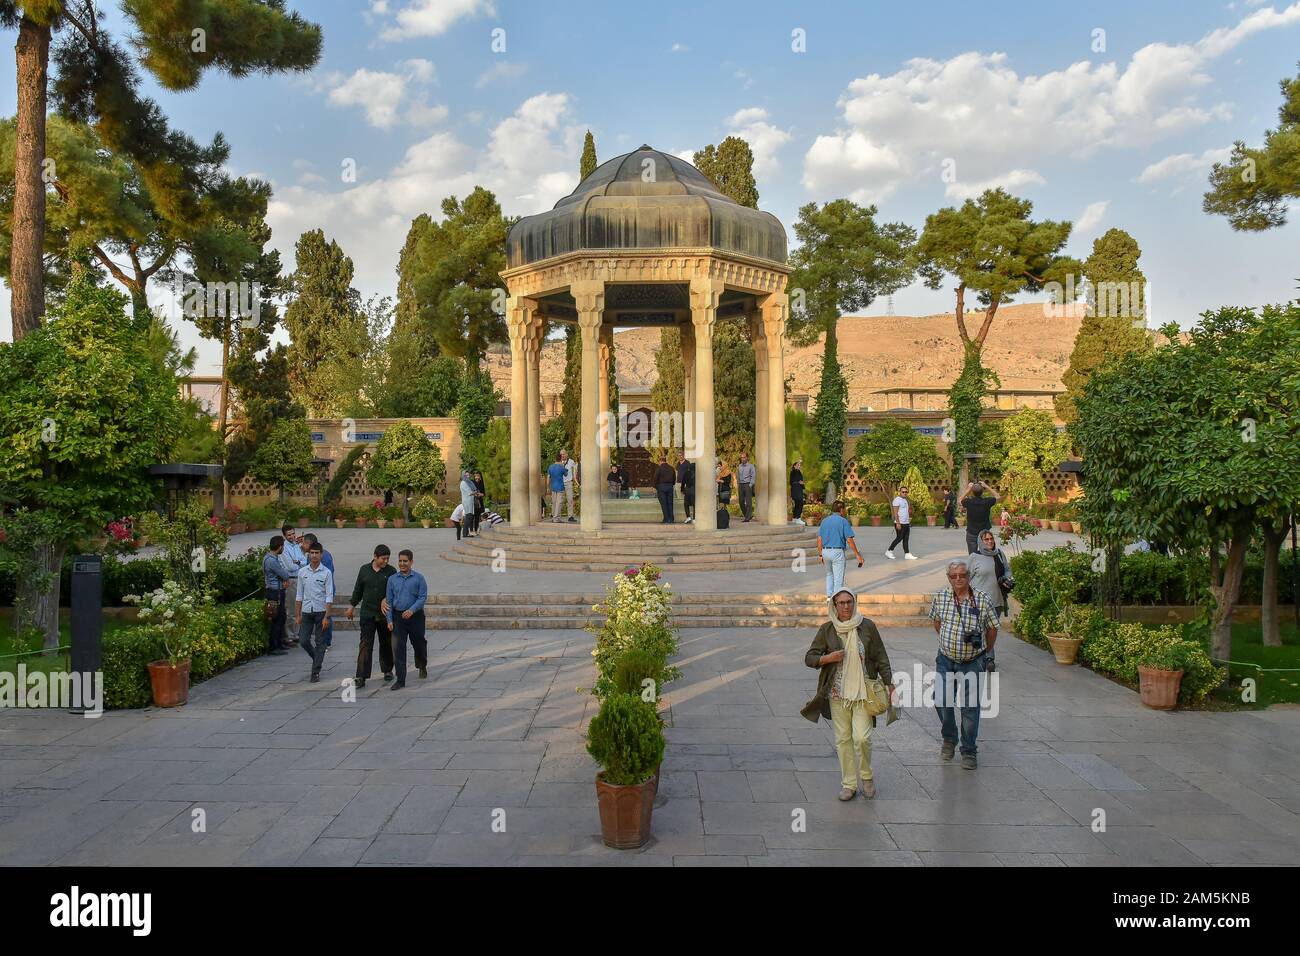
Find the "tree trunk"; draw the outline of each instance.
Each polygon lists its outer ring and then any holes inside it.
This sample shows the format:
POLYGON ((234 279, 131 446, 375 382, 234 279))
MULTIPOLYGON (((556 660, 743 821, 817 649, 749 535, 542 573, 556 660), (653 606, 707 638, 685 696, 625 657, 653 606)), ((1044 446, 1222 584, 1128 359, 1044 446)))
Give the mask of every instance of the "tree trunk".
POLYGON ((1212 618, 1211 656, 1220 662, 1229 660, 1231 656, 1231 630, 1235 605, 1239 598, 1244 569, 1246 549, 1250 538, 1250 529, 1238 527, 1234 529, 1228 544, 1227 558, 1219 574, 1221 560, 1216 545, 1212 545, 1210 555, 1210 590, 1217 603, 1212 618))
POLYGON ((409 488, 404 489, 403 510, 403 520, 409 522, 410 518, 409 507, 409 488))
POLYGON ((14 342, 39 327, 45 311, 43 257, 46 211, 45 183, 42 177, 46 155, 46 117, 48 62, 51 28, 23 17, 21 21, 16 49, 17 77, 17 101, 14 196, 11 253, 11 315, 14 342))
POLYGON ((41 542, 34 547, 30 559, 34 572, 30 581, 20 577, 16 597, 15 619, 19 630, 36 629, 43 635, 42 646, 46 653, 53 653, 60 645, 59 622, 59 600, 61 588, 61 566, 66 547, 63 543, 41 542))
POLYGON ((1261 600, 1261 626, 1264 646, 1282 647, 1278 604, 1279 570, 1279 554, 1287 532, 1288 523, 1284 521, 1276 525, 1271 521, 1266 519, 1262 524, 1262 532, 1264 540, 1264 558, 1261 600))
POLYGON ((219 517, 224 516, 227 496, 227 487, 225 475, 227 440, 229 393, 228 367, 230 346, 231 325, 228 319, 224 331, 222 347, 221 380, 219 394, 218 431, 221 447, 221 462, 223 466, 223 474, 214 487, 214 515, 219 517))

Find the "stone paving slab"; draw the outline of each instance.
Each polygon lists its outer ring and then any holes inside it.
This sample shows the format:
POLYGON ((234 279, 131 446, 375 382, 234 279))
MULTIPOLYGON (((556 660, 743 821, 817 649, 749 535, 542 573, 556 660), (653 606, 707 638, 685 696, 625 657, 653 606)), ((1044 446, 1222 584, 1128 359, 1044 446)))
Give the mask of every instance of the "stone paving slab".
MULTIPOLYGON (((668 742, 650 844, 638 851, 614 851, 601 844, 591 761, 582 736, 595 706, 575 689, 591 683, 590 636, 529 630, 447 632, 431 645, 430 677, 394 694, 376 678, 350 702, 340 692, 355 663, 356 633, 339 632, 319 684, 308 684, 306 659, 262 657, 194 688, 186 708, 105 714, 95 721, 49 710, 0 714, 0 864, 173 865, 345 865, 960 866, 1278 865, 1300 863, 1300 711, 1156 714, 1142 708, 1135 693, 1083 669, 1059 667, 1047 653, 1009 637, 999 646, 1000 713, 981 719, 980 768, 973 772, 939 759, 938 719, 931 708, 905 708, 901 720, 872 734, 877 799, 838 802, 839 773, 829 725, 808 723, 796 713, 814 690, 815 675, 801 663, 811 632, 735 628, 689 631, 679 659, 685 676, 667 692, 668 742), (196 833, 194 811, 202 809, 207 825, 196 833), (1106 829, 1093 831, 1102 810, 1106 829)), ((920 629, 886 629, 883 636, 896 672, 931 666, 934 634, 920 629)))

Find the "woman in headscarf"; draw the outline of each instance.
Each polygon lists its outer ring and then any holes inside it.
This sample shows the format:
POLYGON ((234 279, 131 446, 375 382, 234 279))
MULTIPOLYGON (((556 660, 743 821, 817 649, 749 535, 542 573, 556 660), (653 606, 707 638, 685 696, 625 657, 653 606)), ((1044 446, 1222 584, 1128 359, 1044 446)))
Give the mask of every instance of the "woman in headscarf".
POLYGON ((461 504, 464 510, 464 518, 466 529, 465 537, 476 537, 477 529, 475 521, 475 507, 477 488, 472 479, 471 473, 467 470, 462 472, 459 488, 461 499, 461 504))
MULTIPOLYGON (((968 568, 971 588, 985 593, 999 618, 1008 611, 1007 595, 1014 583, 1009 562, 991 530, 985 530, 978 535, 976 551, 968 555, 966 562, 968 568)), ((987 670, 994 670, 994 651, 990 648, 986 654, 987 670)))
POLYGON ((720 506, 729 504, 732 496, 732 472, 726 460, 720 458, 717 468, 717 499, 720 506))
POLYGON ((795 524, 804 524, 801 515, 805 500, 805 482, 802 470, 802 459, 796 459, 791 468, 789 482, 790 493, 793 504, 793 520, 795 524))
POLYGON ((475 488, 475 501, 474 528, 476 533, 480 532, 484 515, 486 511, 486 487, 481 471, 474 470, 472 478, 475 488))
POLYGON ((892 701, 892 668, 876 625, 857 611, 855 594, 847 589, 840 589, 830 598, 830 619, 819 628, 805 657, 806 666, 820 669, 816 696, 802 709, 802 715, 815 723, 820 716, 832 719, 842 776, 841 802, 851 800, 857 795, 860 778, 862 792, 868 800, 876 795, 871 766, 871 735, 876 721, 868 709, 868 682, 879 678, 892 701))

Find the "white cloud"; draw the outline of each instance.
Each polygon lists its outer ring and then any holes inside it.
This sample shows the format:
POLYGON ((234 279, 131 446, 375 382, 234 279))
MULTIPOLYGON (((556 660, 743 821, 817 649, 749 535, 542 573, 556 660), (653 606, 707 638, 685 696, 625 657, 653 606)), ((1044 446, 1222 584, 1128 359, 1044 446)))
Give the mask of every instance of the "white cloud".
POLYGON ((526 63, 502 61, 495 64, 480 75, 475 84, 476 88, 481 88, 499 80, 508 80, 522 75, 527 69, 526 63))
POLYGON ((963 200, 977 197, 987 190, 999 188, 1012 191, 1031 185, 1043 185, 1047 182, 1040 174, 1030 169, 1014 169, 1002 175, 979 181, 970 181, 958 180, 947 185, 944 194, 949 198, 963 200))
MULTIPOLYGON (((395 21, 384 28, 380 35, 382 40, 397 41, 420 37, 430 37, 442 35, 461 19, 482 15, 495 16, 496 10, 491 0, 410 0, 395 13, 395 21)), ((371 13, 385 16, 390 12, 388 3, 372 3, 371 13)))
MULTIPOLYGON (((1212 31, 1193 44, 1152 43, 1137 50, 1126 65, 1083 61, 1040 75, 1021 75, 1012 68, 1005 53, 966 52, 943 61, 916 57, 891 75, 873 74, 853 80, 838 101, 842 114, 841 129, 817 137, 804 158, 803 185, 820 195, 847 194, 858 201, 880 200, 908 181, 939 176, 944 159, 955 159, 962 182, 991 181, 1017 171, 1031 174, 1039 163, 1064 156, 1085 156, 1100 148, 1137 148, 1230 115, 1227 104, 1203 102, 1199 97, 1210 81, 1207 65, 1255 33, 1300 23, 1300 1, 1279 12, 1271 8, 1257 10, 1229 28, 1212 31)), ((949 184, 949 195, 964 191, 960 184, 949 184)))
POLYGON ((1078 236, 1084 236, 1091 235, 1104 218, 1110 204, 1109 199, 1090 203, 1074 222, 1073 235, 1078 236))
POLYGON ((383 129, 391 129, 402 120, 416 126, 430 125, 444 119, 448 112, 446 106, 428 106, 421 91, 412 91, 412 87, 424 87, 436 80, 435 65, 426 59, 409 59, 401 63, 402 72, 377 71, 361 68, 346 77, 336 73, 325 77, 325 85, 329 90, 328 101, 333 107, 361 106, 370 125, 383 129), (403 109, 403 103, 408 100, 411 104, 403 109))
POLYGON ((791 134, 769 123, 767 111, 759 106, 740 109, 727 120, 730 133, 744 139, 750 146, 754 154, 754 171, 756 175, 765 175, 773 173, 780 167, 775 155, 778 149, 791 140, 791 134))
POLYGON ((686 45, 679 42, 674 42, 669 51, 675 53, 688 52, 690 48, 686 45))
POLYGON ((1230 147, 1206 150, 1198 156, 1191 153, 1181 153, 1168 156, 1145 167, 1137 178, 1138 183, 1149 184, 1165 180, 1188 180, 1194 178, 1203 178, 1215 162, 1226 162, 1230 157, 1232 151, 1230 147))

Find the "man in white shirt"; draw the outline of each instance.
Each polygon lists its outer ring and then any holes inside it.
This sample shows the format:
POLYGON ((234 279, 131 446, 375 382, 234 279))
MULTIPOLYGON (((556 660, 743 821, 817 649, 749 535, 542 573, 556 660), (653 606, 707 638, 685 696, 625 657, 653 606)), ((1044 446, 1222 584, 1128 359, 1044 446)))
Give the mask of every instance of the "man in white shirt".
POLYGON ((308 552, 309 564, 299 571, 296 607, 296 617, 300 645, 312 658, 310 682, 319 682, 321 669, 326 651, 332 640, 329 615, 335 592, 333 574, 321 563, 322 549, 320 543, 313 543, 308 552))
MULTIPOLYGON (((568 522, 576 522, 574 507, 574 489, 578 473, 578 464, 568 456, 567 451, 561 449, 560 456, 560 462, 564 468, 564 475, 563 480, 564 492, 567 503, 568 522)), ((559 519, 558 509, 556 509, 555 520, 559 519)))
POLYGON ((296 602, 297 581, 300 570, 308 564, 308 558, 299 541, 296 528, 286 523, 282 526, 281 533, 284 539, 284 544, 279 561, 290 576, 285 584, 285 646, 292 646, 299 643, 297 629, 290 613, 296 602))
POLYGON ((896 558, 892 550, 901 542, 905 552, 904 556, 906 560, 915 560, 915 556, 909 551, 910 525, 910 503, 907 498, 908 491, 907 487, 900 487, 898 493, 891 503, 891 509, 896 535, 894 539, 885 552, 885 556, 892 560, 896 558))

